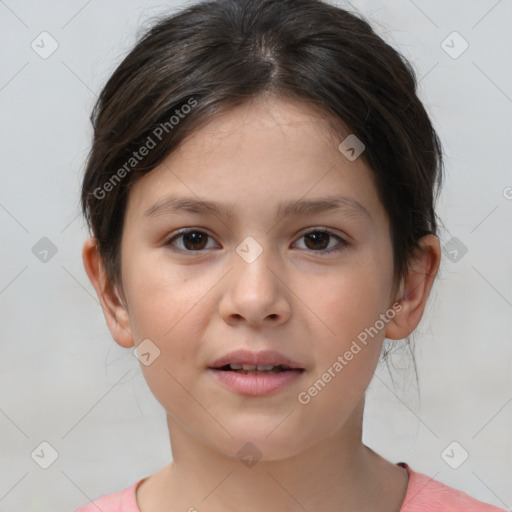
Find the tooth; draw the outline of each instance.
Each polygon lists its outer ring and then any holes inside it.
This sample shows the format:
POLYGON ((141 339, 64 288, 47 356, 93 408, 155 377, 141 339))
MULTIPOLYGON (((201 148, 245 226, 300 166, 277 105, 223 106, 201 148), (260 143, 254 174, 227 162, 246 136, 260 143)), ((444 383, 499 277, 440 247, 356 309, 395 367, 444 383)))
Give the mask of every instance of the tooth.
POLYGON ((256 369, 256 365, 243 364, 242 366, 244 370, 252 370, 256 369))
POLYGON ((234 370, 237 370, 242 369, 242 365, 240 364, 230 364, 230 368, 234 370))
POLYGON ((268 371, 273 369, 274 367, 274 365, 257 365, 257 369, 261 371, 268 371))

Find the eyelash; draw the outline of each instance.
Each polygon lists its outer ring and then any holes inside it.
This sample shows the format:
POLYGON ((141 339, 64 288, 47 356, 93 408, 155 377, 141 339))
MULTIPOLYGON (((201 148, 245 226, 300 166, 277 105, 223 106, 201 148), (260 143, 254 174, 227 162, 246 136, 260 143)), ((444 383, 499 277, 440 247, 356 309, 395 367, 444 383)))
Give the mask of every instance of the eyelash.
MULTIPOLYGON (((346 249, 350 244, 338 235, 331 231, 326 229, 313 229, 303 234, 299 239, 313 233, 319 233, 326 234, 338 240, 341 243, 333 248, 326 250, 309 250, 312 252, 322 257, 331 254, 340 252, 346 249)), ((200 233, 205 235, 209 238, 213 238, 203 231, 193 228, 189 228, 176 233, 167 239, 164 243, 165 246, 171 246, 173 241, 185 235, 192 233, 200 233)), ((195 250, 177 249, 173 247, 170 249, 178 252, 199 253, 205 250, 195 250)))

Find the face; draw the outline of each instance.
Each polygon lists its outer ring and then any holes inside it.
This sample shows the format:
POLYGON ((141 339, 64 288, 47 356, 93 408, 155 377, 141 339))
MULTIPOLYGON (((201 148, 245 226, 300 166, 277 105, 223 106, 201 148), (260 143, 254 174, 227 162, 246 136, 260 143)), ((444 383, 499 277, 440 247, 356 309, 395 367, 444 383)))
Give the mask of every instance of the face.
POLYGON ((248 103, 216 118, 191 136, 158 167, 138 181, 130 192, 122 241, 122 292, 126 302, 134 345, 148 339, 161 352, 150 365, 140 364, 150 389, 167 412, 168 419, 219 452, 232 456, 247 442, 253 442, 268 460, 291 456, 331 436, 352 436, 355 415, 377 364, 385 334, 384 316, 392 306, 393 264, 389 222, 369 170, 360 157, 350 162, 338 148, 340 141, 332 136, 318 112, 302 104, 269 98, 248 103), (285 387, 265 395, 249 395, 227 388, 209 368, 216 359, 240 348, 254 352, 276 350, 305 369, 285 387), (281 205, 343 198, 337 208, 282 209, 281 205), (153 207, 171 196, 176 200, 189 199, 188 208, 153 207), (191 204, 200 200, 216 203, 222 210, 201 210, 191 204), (322 386, 311 388, 321 378, 322 386))

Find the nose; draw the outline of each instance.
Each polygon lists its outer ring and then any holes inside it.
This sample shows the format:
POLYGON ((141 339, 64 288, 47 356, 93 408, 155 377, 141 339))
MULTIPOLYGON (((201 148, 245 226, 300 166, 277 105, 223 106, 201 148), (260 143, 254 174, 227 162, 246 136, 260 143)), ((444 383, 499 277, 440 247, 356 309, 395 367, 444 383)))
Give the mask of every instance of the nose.
POLYGON ((233 267, 224 280, 225 288, 219 307, 220 314, 226 322, 232 325, 245 321, 252 326, 262 326, 269 325, 276 326, 286 322, 290 318, 291 310, 289 298, 291 294, 286 284, 284 273, 277 268, 275 261, 271 262, 271 249, 265 249, 256 260, 249 262, 245 260, 236 252, 233 257, 233 267))

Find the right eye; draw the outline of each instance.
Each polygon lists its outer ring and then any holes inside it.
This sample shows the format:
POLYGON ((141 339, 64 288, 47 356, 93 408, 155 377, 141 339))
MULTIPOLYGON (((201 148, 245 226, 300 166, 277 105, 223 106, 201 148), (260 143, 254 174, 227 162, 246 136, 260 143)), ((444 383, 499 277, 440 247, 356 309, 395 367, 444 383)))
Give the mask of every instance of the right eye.
POLYGON ((208 234, 197 229, 186 229, 175 234, 164 243, 165 246, 171 246, 172 250, 176 250, 184 252, 197 252, 204 249, 208 238, 212 238, 208 234), (176 249, 174 243, 177 239, 182 241, 182 247, 176 249))

